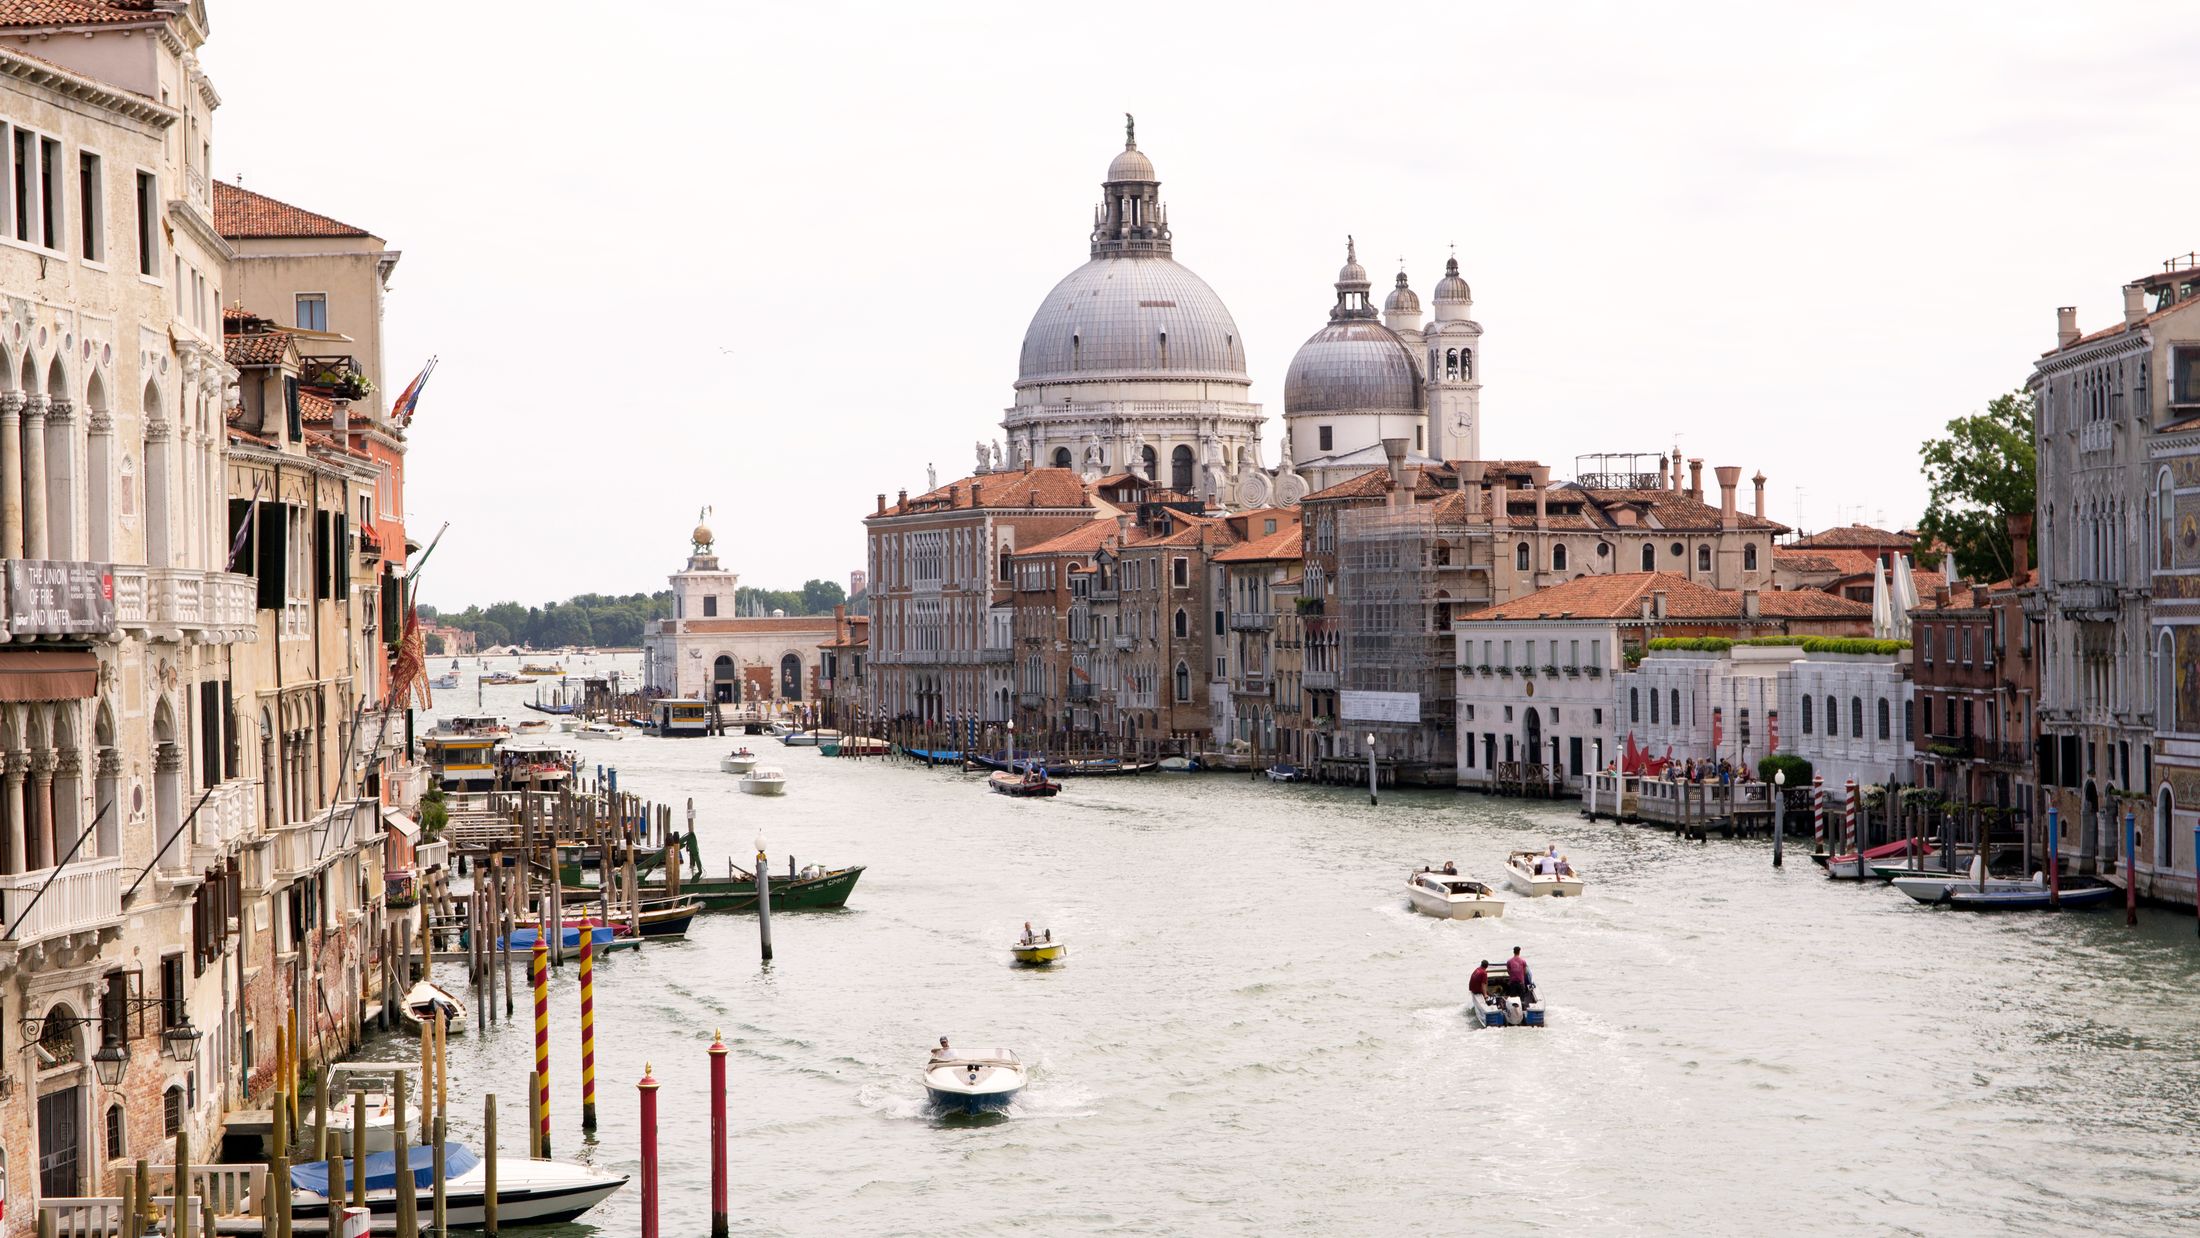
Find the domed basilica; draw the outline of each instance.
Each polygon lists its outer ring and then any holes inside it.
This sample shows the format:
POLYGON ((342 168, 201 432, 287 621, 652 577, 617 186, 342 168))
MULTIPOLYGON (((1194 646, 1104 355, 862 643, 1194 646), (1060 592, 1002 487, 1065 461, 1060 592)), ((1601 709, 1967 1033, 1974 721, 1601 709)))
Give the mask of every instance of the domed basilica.
POLYGON ((1379 319, 1369 299, 1370 284, 1350 242, 1329 323, 1303 344, 1287 371, 1282 459, 1272 468, 1260 459, 1261 407, 1252 401, 1243 340, 1225 304, 1203 280, 1173 259, 1172 236, 1154 165, 1138 147, 1127 116, 1125 147, 1108 166, 1090 237, 1090 259, 1059 282, 1040 304, 1024 336, 1014 403, 1002 419, 1007 446, 978 444, 978 472, 1029 465, 1075 469, 1088 479, 1130 471, 1171 490, 1226 508, 1295 504, 1304 494, 1386 464, 1385 438, 1408 440, 1410 462, 1479 458, 1479 325, 1470 320, 1471 297, 1454 258, 1434 291, 1435 319, 1424 329, 1420 302, 1402 271, 1379 319))

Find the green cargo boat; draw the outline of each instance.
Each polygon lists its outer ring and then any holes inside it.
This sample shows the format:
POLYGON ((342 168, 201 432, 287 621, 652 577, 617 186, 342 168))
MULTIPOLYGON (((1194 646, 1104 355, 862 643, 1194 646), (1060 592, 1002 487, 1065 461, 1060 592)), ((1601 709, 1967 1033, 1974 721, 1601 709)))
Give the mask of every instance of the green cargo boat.
MULTIPOLYGON (((773 874, 770 878, 773 911, 842 909, 865 868, 861 865, 821 872, 813 876, 773 874)), ((757 907, 753 875, 739 874, 731 877, 681 878, 680 896, 701 902, 706 911, 751 912, 757 907)))

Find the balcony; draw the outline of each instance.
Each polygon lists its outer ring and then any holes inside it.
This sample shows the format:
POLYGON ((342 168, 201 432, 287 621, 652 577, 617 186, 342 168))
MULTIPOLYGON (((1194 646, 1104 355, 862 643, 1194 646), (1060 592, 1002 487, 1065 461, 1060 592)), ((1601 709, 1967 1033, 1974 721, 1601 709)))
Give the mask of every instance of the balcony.
POLYGON ((981 648, 980 655, 981 661, 985 663, 1009 663, 1013 657, 1013 649, 1010 645, 989 643, 981 648))
POLYGON ((9 637, 18 640, 42 636, 101 637, 110 635, 116 630, 118 605, 113 570, 106 564, 78 561, 11 559, 5 561, 5 587, 0 603, 4 603, 5 629, 9 637))
POLYGON ((1088 682, 1072 682, 1068 688, 1067 699, 1073 702, 1087 702, 1094 698, 1094 686, 1088 682))
POLYGON ((0 916, 12 934, 0 953, 61 944, 71 937, 82 937, 86 945, 95 945, 103 929, 119 928, 121 921, 121 861, 117 856, 74 861, 58 871, 50 868, 0 877, 0 916))
POLYGON ((2017 742, 2000 741, 1984 743, 1983 758, 1991 763, 2005 766, 2018 767, 2030 764, 2033 759, 2033 751, 2029 744, 2017 742))
POLYGON ((1136 642, 1134 638, 1126 635, 1119 635, 1112 638, 1113 647, 1120 652, 1126 652, 1132 650, 1135 646, 1136 642))
POLYGON ((1264 632, 1272 630, 1274 626, 1274 615, 1266 613, 1244 612, 1232 612, 1227 620, 1229 628, 1235 631, 1264 632))
POLYGON ((1036 711, 1045 708, 1048 700, 1044 694, 1036 692, 1024 692, 1018 694, 1017 702, 1020 709, 1036 711))
POLYGON ((358 527, 359 550, 362 557, 377 561, 383 557, 384 549, 381 540, 371 526, 362 525, 358 527))
POLYGON ((231 853, 254 834, 257 815, 257 782, 245 780, 230 780, 206 792, 187 831, 190 848, 189 866, 193 871, 209 868, 231 853))
POLYGON ((1333 671, 1305 670, 1301 676, 1301 685, 1308 690, 1336 690, 1338 683, 1337 673, 1333 671))
POLYGON ((2118 608, 2116 587, 2112 583, 2093 581, 2065 581, 2058 584, 2055 590, 2056 602, 2066 618, 2082 621, 2111 622, 2116 616, 2118 608))
POLYGON ((113 626, 143 637, 176 641, 189 636, 206 643, 250 642, 257 639, 256 582, 252 577, 233 573, 122 565, 113 568, 113 626))

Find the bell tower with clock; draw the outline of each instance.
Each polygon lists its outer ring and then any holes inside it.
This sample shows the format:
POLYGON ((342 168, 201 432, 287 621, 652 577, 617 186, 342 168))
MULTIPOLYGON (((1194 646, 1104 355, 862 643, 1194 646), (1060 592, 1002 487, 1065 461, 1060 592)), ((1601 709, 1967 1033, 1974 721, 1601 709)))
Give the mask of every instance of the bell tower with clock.
POLYGON ((1432 455, 1445 460, 1482 459, 1479 401, 1484 369, 1480 324, 1472 319, 1471 289, 1460 273, 1456 256, 1447 260, 1445 276, 1435 286, 1432 297, 1433 319, 1424 333, 1426 350, 1428 418, 1432 437, 1432 455))

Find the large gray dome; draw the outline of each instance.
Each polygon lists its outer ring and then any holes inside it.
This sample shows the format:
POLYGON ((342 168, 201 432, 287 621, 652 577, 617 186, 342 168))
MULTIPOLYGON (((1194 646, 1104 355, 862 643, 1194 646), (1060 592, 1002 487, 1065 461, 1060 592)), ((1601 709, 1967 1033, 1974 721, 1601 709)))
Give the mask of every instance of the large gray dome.
POLYGON ((1030 323, 1022 345, 1018 389, 1043 383, 1158 378, 1249 383, 1242 341, 1230 312, 1204 280, 1167 257, 1150 253, 1097 256, 1061 280, 1043 301, 1030 323))
POLYGON ((1284 398, 1285 414, 1376 411, 1419 412, 1421 379, 1411 351, 1397 335, 1377 321, 1361 317, 1339 317, 1308 339, 1295 354, 1285 377, 1284 398))

